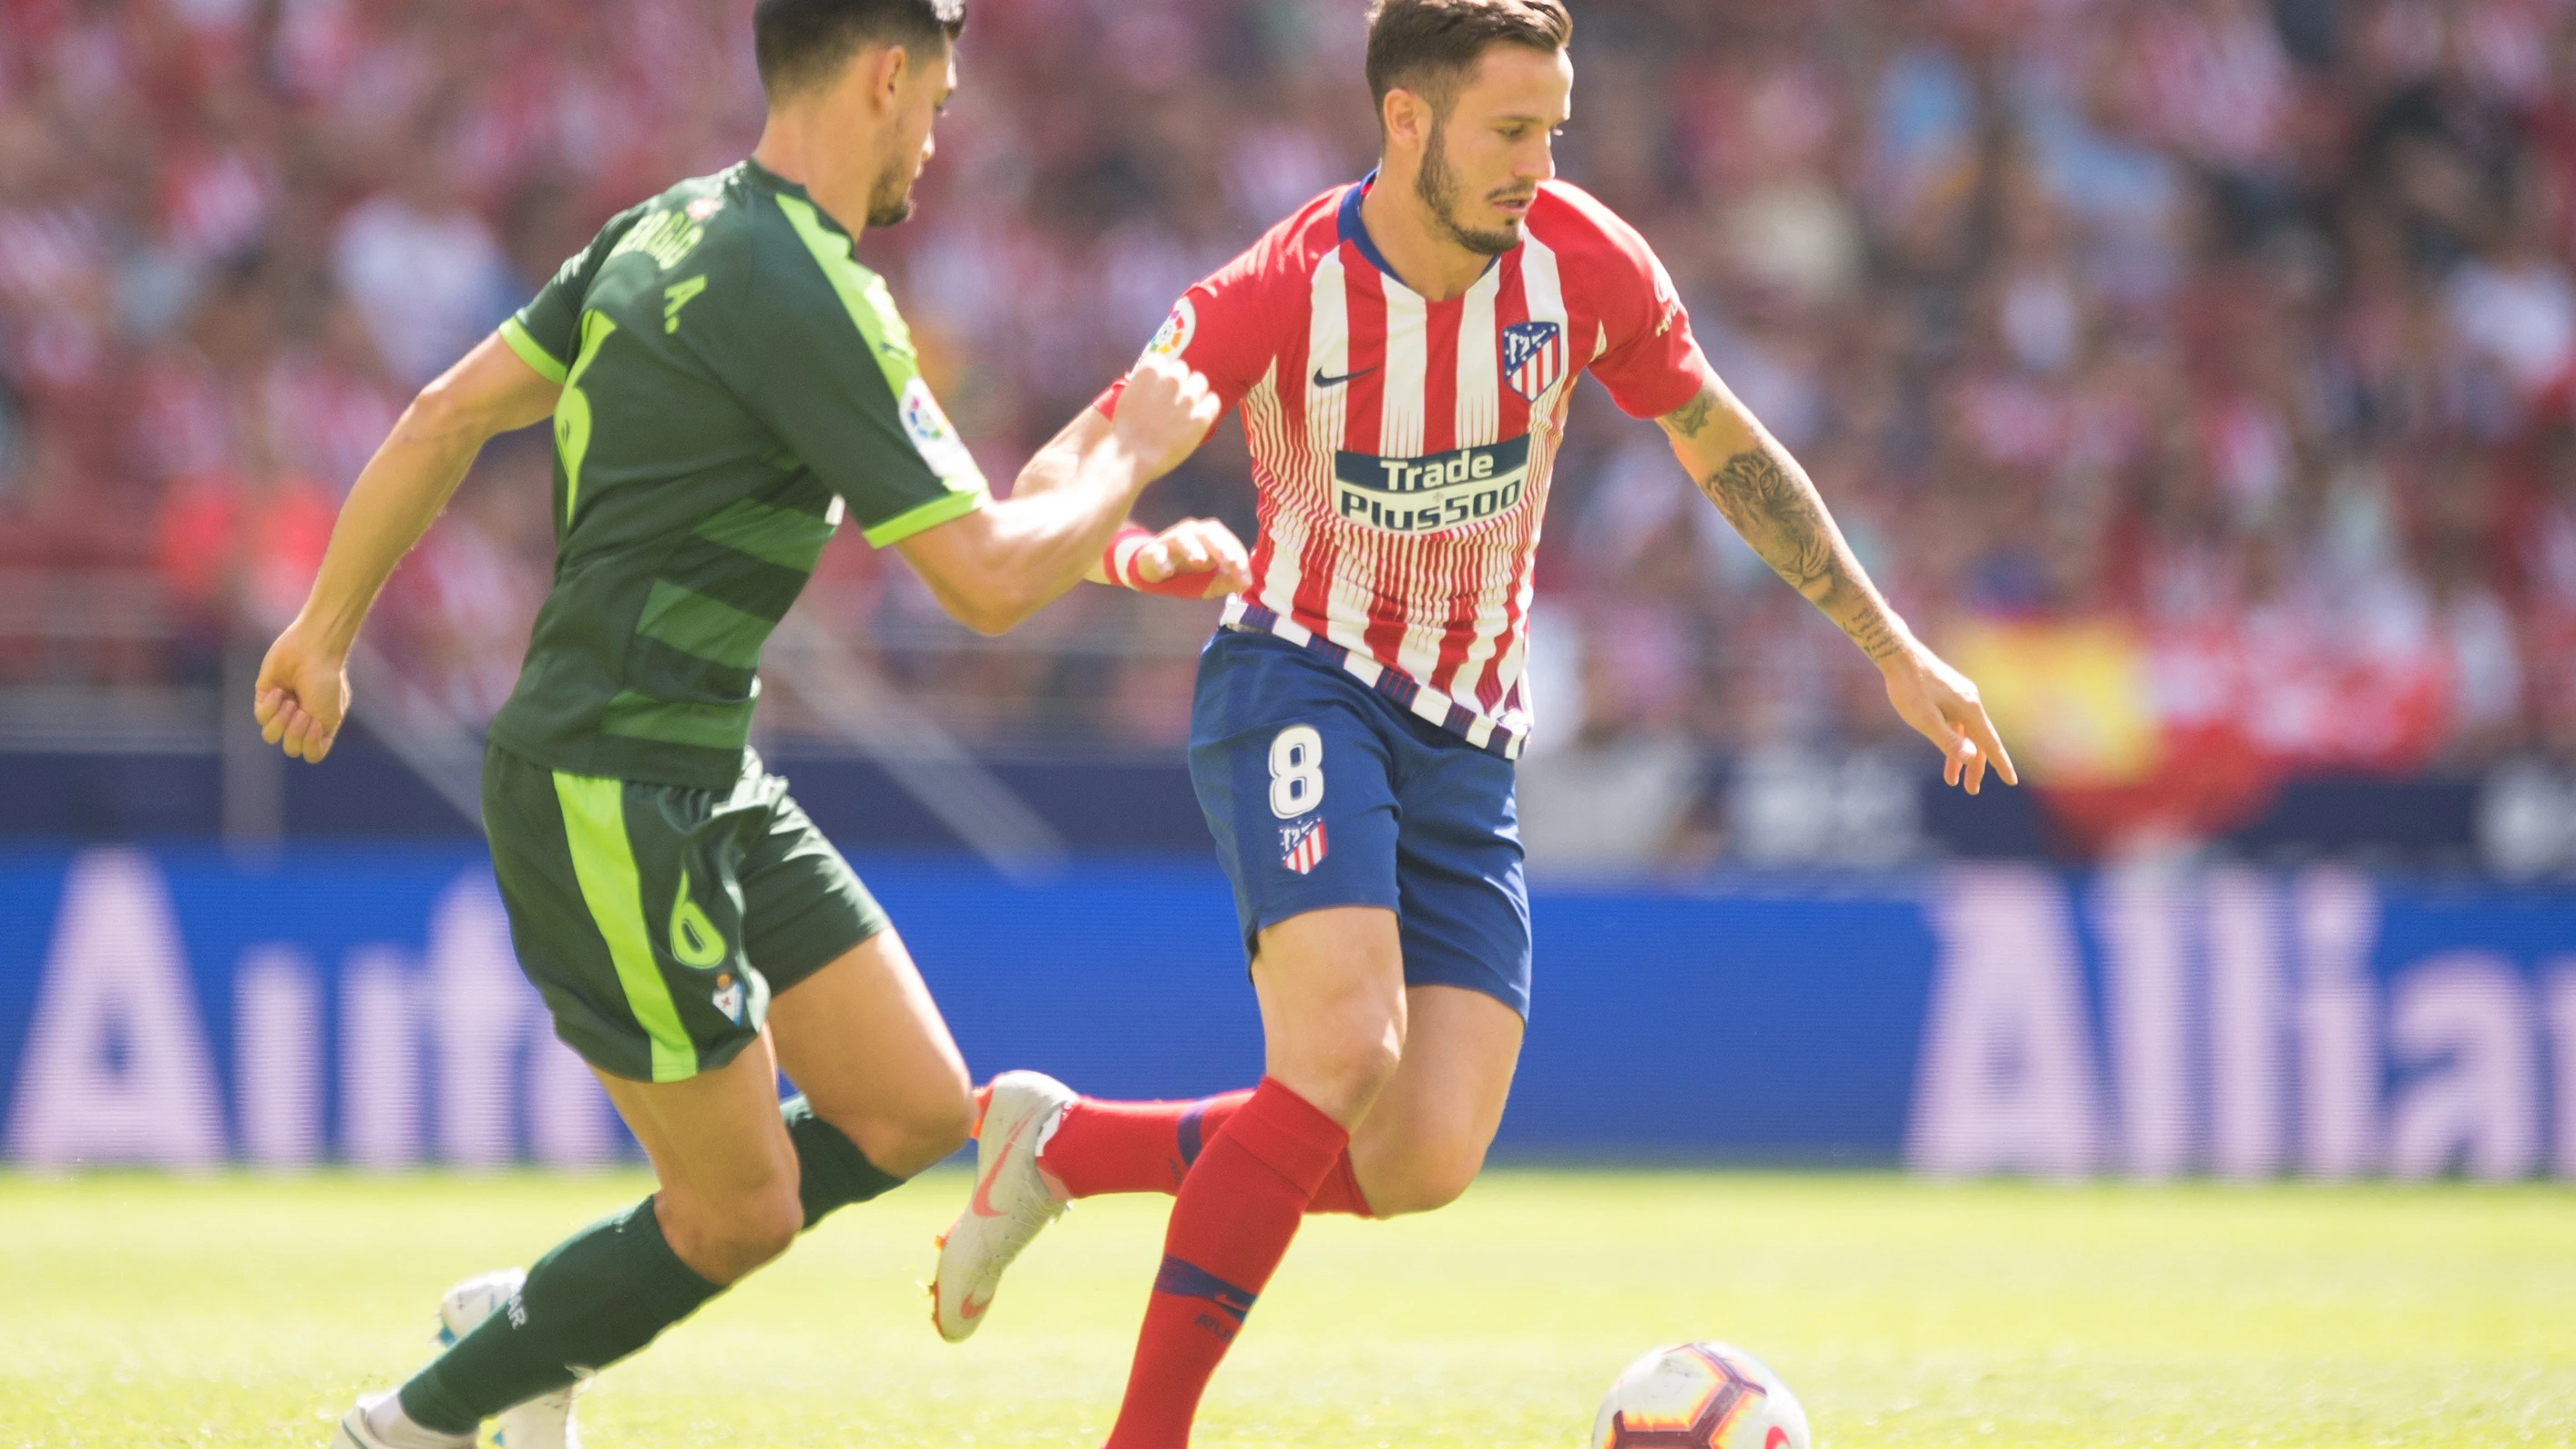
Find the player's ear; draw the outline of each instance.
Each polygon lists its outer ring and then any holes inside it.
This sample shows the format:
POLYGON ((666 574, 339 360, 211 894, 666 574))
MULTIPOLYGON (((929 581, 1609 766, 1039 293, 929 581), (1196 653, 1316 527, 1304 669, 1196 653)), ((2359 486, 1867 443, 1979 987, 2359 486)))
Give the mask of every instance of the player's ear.
POLYGON ((1405 149, 1419 151, 1426 142, 1431 112, 1429 102, 1416 92, 1400 87, 1389 90, 1380 119, 1387 139, 1387 149, 1392 152, 1401 144, 1405 149))
POLYGON ((883 45, 863 62, 869 67, 869 90, 876 104, 890 113, 899 108, 902 88, 910 75, 911 57, 906 47, 899 45, 883 45))

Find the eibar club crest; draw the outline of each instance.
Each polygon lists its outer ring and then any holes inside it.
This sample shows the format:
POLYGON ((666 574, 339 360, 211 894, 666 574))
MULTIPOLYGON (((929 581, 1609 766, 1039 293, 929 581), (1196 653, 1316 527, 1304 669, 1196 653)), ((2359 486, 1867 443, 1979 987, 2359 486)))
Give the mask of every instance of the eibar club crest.
POLYGON ((1301 876, 1311 873, 1325 858, 1329 846, 1324 819, 1316 819, 1281 827, 1280 831, 1283 849, 1282 866, 1301 876))
POLYGON ((1536 321, 1511 324, 1501 334, 1503 372, 1510 387, 1527 401, 1534 404, 1565 374, 1566 348, 1561 325, 1554 321, 1536 321))

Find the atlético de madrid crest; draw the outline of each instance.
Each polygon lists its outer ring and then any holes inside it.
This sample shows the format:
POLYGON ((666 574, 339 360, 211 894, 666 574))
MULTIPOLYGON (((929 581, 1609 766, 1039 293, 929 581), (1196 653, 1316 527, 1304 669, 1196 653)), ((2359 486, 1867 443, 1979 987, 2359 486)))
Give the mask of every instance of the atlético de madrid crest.
POLYGON ((1281 863, 1288 870, 1300 875, 1308 874, 1321 864, 1327 854, 1328 844, 1325 823, 1321 817, 1281 828, 1283 854, 1281 863))
POLYGON ((1566 350, 1561 325, 1554 321, 1531 321, 1508 325, 1501 334, 1503 372, 1510 387, 1527 401, 1534 404, 1565 374, 1566 350))

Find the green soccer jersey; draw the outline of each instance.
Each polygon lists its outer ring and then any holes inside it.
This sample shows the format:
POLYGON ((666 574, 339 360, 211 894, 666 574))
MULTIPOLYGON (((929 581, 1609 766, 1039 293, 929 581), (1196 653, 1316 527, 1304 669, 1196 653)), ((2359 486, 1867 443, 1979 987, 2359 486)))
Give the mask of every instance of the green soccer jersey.
POLYGON ((564 388, 554 416, 556 571, 515 691, 490 728, 494 743, 556 770, 724 790, 736 785, 757 689, 760 646, 800 592, 845 510, 878 547, 977 509, 989 497, 981 474, 919 375, 909 333, 883 281, 852 258, 852 239, 797 187, 748 160, 714 176, 689 180, 615 218, 501 330, 522 359, 564 388))

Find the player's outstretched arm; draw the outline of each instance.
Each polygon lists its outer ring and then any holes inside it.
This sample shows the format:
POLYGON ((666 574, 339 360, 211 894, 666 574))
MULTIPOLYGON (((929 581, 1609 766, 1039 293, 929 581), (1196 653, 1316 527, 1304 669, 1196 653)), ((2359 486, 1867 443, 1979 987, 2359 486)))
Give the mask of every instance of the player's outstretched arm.
POLYGON ((1848 635, 1881 669, 1891 701, 1903 720, 1943 750, 1945 781, 1978 794, 1990 763, 2006 782, 2018 784, 2016 771, 1970 680, 1922 645, 1869 579, 1803 468, 1700 359, 1703 387, 1694 400, 1659 420, 1682 463, 1702 490, 1759 556, 1848 635))
POLYGON ((328 753, 350 703, 345 658, 387 577, 441 511, 483 444, 492 436, 537 422, 552 413, 561 389, 520 358, 496 333, 419 393, 361 473, 340 513, 311 591, 301 611, 270 647, 255 688, 255 710, 265 742, 282 745, 287 755, 317 762, 328 753))
MULTIPOLYGON (((1087 581, 1173 597, 1200 599, 1221 597, 1249 586, 1249 553, 1239 537, 1221 520, 1194 518, 1181 521, 1157 533, 1133 524, 1123 524, 1085 575, 1087 581)), ((1030 460, 1017 477, 1012 496, 1025 497, 1064 486, 1081 472, 1088 456, 1111 442, 1115 424, 1094 406, 1086 408, 1030 460)))
POLYGON ((914 535, 897 546, 948 613, 983 634, 1006 633, 1095 569, 1143 487, 1184 461, 1214 425, 1220 404, 1202 376, 1179 364, 1158 357, 1139 364, 1121 396, 1116 418, 1084 447, 1064 449, 1061 436, 1022 475, 1011 497, 914 535))

